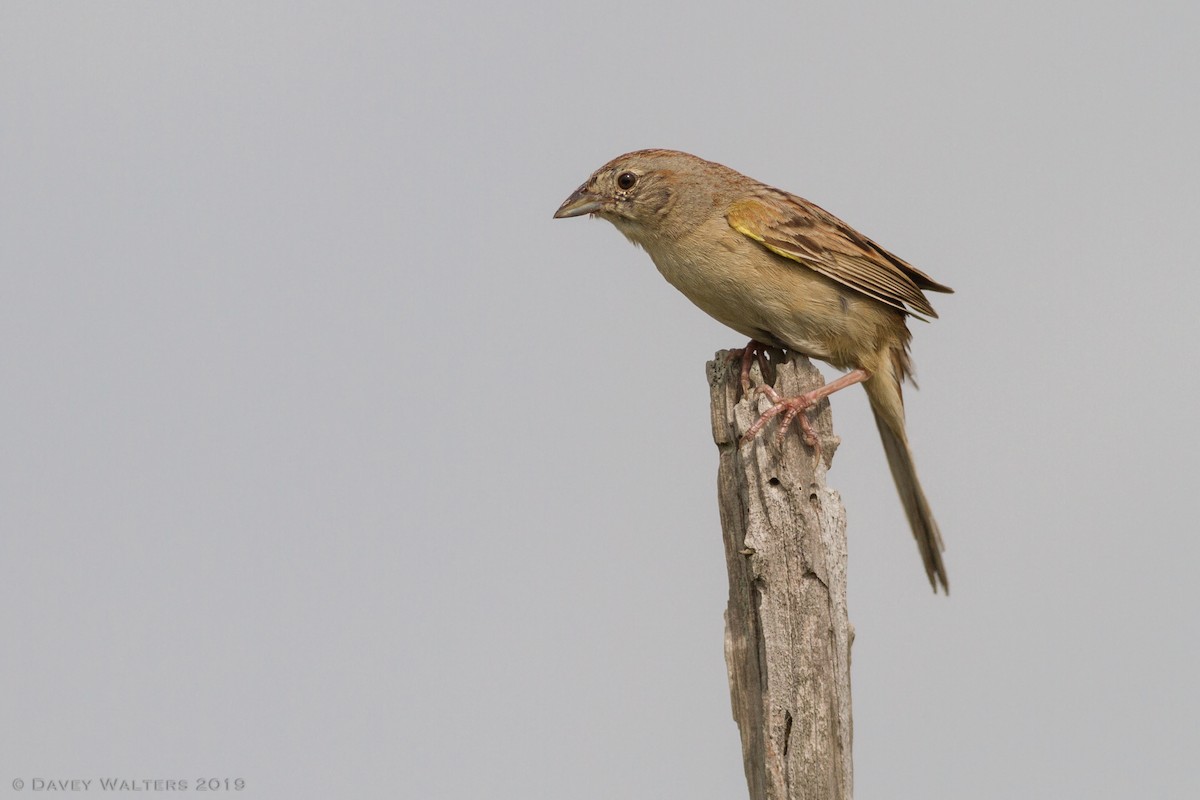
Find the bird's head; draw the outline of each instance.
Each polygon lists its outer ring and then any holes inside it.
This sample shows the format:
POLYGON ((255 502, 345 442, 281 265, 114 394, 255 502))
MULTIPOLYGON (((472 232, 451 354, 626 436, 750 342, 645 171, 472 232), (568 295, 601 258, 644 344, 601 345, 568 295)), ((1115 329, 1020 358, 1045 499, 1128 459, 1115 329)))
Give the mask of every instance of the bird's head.
POLYGON ((682 215, 674 212, 680 207, 698 202, 711 208, 712 203, 702 178, 714 164, 681 152, 666 150, 642 150, 619 156, 594 172, 557 210, 553 217, 560 218, 593 215, 610 221, 636 244, 644 245, 659 235, 681 232, 672 230, 685 220, 698 220, 694 214, 682 215))

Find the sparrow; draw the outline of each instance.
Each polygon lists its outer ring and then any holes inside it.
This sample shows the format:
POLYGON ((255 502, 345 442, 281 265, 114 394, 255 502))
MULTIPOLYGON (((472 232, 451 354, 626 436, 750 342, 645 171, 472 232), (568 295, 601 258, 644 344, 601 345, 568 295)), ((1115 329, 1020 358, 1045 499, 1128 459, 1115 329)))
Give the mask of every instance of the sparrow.
POLYGON ((845 375, 807 394, 786 398, 763 386, 773 404, 746 433, 752 439, 773 417, 784 414, 779 433, 797 416, 810 444, 814 443, 805 411, 818 401, 845 387, 861 382, 867 394, 894 480, 932 588, 949 591, 941 534, 918 478, 906 434, 901 382, 911 379, 909 316, 927 321, 937 317, 924 292, 953 292, 828 212, 803 198, 756 181, 726 166, 679 151, 652 149, 622 154, 597 170, 554 212, 555 219, 589 215, 609 221, 633 243, 646 251, 664 278, 710 316, 751 340, 742 355, 742 385, 748 388, 749 361, 766 346, 795 351, 847 371, 845 375))

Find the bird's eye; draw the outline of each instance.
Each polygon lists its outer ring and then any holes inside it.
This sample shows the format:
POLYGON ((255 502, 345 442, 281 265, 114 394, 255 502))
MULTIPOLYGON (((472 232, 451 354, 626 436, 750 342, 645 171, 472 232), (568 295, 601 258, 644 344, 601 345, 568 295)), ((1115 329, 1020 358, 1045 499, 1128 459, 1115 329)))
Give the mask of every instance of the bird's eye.
POLYGON ((617 178, 617 185, 622 190, 628 190, 632 188, 636 182, 637 176, 631 172, 622 172, 617 178))

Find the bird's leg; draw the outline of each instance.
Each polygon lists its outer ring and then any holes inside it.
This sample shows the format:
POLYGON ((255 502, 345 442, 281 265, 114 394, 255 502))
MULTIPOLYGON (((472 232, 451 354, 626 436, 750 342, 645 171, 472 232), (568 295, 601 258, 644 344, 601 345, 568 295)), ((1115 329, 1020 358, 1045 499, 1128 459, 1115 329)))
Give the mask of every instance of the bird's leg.
POLYGON ((773 417, 786 412, 776 437, 780 443, 793 420, 798 419, 806 443, 820 453, 819 442, 805 411, 835 392, 847 387, 866 380, 870 377, 870 373, 862 369, 855 369, 832 382, 807 393, 788 398, 784 398, 770 386, 762 386, 757 390, 769 398, 772 404, 747 431, 740 441, 741 445, 753 439, 773 417))
POLYGON ((731 355, 740 352, 740 384, 744 395, 750 395, 750 370, 753 362, 757 360, 765 380, 767 373, 767 367, 765 360, 766 345, 757 340, 751 339, 744 349, 731 351, 731 355))
POLYGON ((770 419, 786 411, 776 437, 777 442, 782 442, 785 433, 792 421, 798 417, 805 441, 819 453, 819 442, 806 415, 801 413, 813 404, 807 400, 808 395, 801 395, 791 398, 785 398, 769 386, 760 386, 757 392, 765 394, 774 404, 765 412, 760 417, 743 436, 739 444, 744 444, 754 438, 770 419))

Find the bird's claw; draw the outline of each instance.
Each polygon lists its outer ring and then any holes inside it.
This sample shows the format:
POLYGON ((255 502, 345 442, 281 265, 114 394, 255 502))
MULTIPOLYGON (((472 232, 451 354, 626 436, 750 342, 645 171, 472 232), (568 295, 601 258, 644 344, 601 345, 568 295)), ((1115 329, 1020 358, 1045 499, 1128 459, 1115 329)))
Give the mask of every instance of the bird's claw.
POLYGON ((820 443, 812 424, 805 412, 815 405, 817 399, 810 393, 787 398, 782 396, 771 387, 766 385, 758 387, 757 392, 768 397, 772 404, 746 432, 740 440, 740 444, 744 444, 754 439, 770 420, 783 412, 784 416, 776 434, 776 443, 781 445, 790 425, 797 420, 805 443, 814 450, 819 458, 821 452, 820 443))
POLYGON ((767 346, 756 340, 750 340, 746 346, 740 350, 734 350, 730 351, 731 358, 738 358, 740 362, 740 385, 744 396, 751 394, 750 371, 753 363, 757 361, 765 380, 767 375, 766 350, 767 346))

